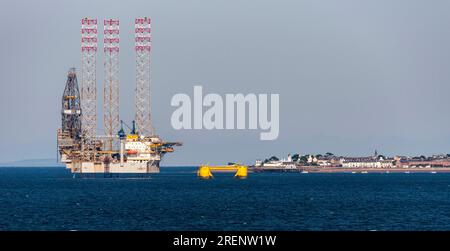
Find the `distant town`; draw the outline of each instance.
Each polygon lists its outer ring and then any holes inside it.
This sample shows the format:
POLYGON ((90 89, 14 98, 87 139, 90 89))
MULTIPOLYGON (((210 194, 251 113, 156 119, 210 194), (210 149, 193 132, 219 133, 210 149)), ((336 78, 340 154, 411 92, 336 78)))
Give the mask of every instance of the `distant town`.
POLYGON ((430 156, 414 156, 416 157, 400 156, 388 157, 375 151, 373 155, 360 157, 337 156, 330 152, 323 154, 309 154, 305 155, 295 154, 288 154, 286 158, 281 159, 275 156, 262 160, 257 160, 252 167, 255 172, 261 171, 304 172, 353 172, 351 173, 359 172, 363 173, 370 172, 432 172, 450 172, 450 154, 442 154, 430 156))

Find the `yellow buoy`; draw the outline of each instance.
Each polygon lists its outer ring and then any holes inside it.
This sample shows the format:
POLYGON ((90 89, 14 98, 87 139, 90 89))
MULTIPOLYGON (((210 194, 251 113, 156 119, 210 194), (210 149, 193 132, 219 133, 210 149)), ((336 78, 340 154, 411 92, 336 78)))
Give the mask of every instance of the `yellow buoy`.
POLYGON ((213 177, 211 171, 235 171, 235 173, 234 177, 241 178, 246 178, 248 175, 248 168, 247 166, 235 164, 236 165, 220 166, 213 166, 205 165, 199 166, 199 168, 197 172, 197 175, 201 178, 208 179, 213 177))
POLYGON ((198 170, 197 175, 201 178, 208 179, 213 177, 212 173, 211 172, 209 167, 207 166, 200 166, 198 170))
POLYGON ((247 166, 238 166, 237 171, 235 175, 235 177, 240 178, 246 178, 248 174, 248 170, 247 166))

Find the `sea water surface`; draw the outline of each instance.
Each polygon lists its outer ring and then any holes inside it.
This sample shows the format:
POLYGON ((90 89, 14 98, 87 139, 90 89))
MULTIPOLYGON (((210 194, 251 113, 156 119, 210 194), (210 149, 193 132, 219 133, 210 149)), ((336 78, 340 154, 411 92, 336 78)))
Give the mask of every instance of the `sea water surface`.
POLYGON ((0 168, 0 230, 450 230, 450 174, 413 173, 407 174, 350 174, 250 173, 248 178, 243 180, 234 179, 232 174, 217 174, 213 180, 201 180, 197 178, 193 167, 162 168, 161 173, 153 175, 148 179, 110 178, 72 178, 71 173, 61 167, 37 168, 5 168, 0 168))

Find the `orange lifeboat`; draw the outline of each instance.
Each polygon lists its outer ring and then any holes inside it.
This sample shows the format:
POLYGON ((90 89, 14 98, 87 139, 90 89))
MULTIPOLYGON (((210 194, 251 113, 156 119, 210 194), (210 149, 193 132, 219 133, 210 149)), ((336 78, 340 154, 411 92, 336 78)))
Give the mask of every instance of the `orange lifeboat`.
POLYGON ((131 149, 127 151, 127 154, 137 154, 138 153, 137 150, 131 150, 131 149))
POLYGON ((175 150, 173 148, 169 147, 165 149, 165 152, 172 152, 175 150))

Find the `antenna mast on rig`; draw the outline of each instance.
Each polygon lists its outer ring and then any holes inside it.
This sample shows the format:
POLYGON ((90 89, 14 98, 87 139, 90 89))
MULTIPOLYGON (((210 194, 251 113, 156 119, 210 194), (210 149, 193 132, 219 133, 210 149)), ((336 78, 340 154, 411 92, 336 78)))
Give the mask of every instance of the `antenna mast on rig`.
POLYGON ((154 132, 151 124, 150 105, 150 61, 151 39, 151 19, 147 17, 135 19, 135 40, 136 62, 136 83, 135 112, 136 128, 138 133, 145 136, 152 136, 154 132))
POLYGON ((89 138, 94 138, 96 135, 96 121, 97 123, 96 114, 97 104, 96 71, 97 38, 97 19, 85 18, 81 20, 82 25, 81 32, 81 47, 82 57, 81 66, 82 70, 81 93, 81 107, 83 112, 82 121, 82 125, 83 133, 89 138))
POLYGON ((104 61, 105 75, 103 89, 103 117, 104 131, 107 137, 107 142, 106 147, 109 151, 118 146, 118 142, 115 137, 120 129, 119 108, 119 19, 110 19, 108 20, 104 20, 104 54, 105 56, 104 61))

